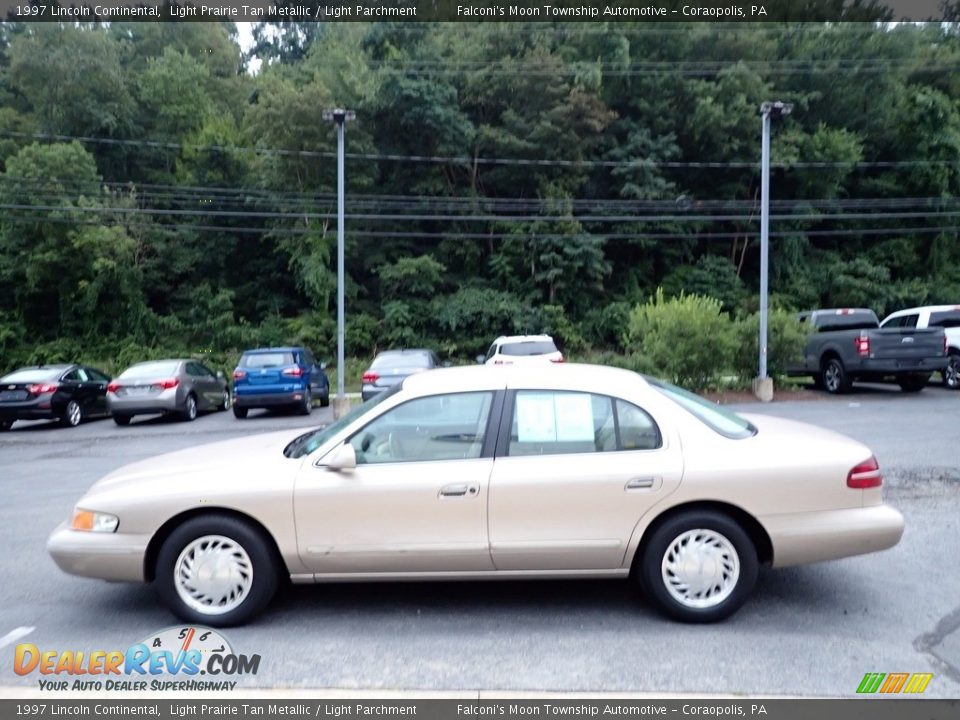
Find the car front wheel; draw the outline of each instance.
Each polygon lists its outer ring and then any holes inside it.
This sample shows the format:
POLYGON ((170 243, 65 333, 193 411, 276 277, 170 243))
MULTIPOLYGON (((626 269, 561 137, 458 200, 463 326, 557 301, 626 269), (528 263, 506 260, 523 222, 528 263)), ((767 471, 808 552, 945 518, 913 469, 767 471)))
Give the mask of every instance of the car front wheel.
POLYGON ((184 621, 219 627, 233 626, 245 623, 263 610, 274 595, 278 584, 278 570, 267 542, 258 530, 243 520, 223 515, 194 517, 175 529, 163 544, 158 555, 155 582, 159 595, 176 615, 184 621))
POLYGON ((719 621, 733 614, 745 601, 755 585, 759 567, 756 549, 746 532, 730 517, 715 511, 691 511, 671 518, 656 528, 645 545, 638 573, 642 584, 649 598, 658 609, 677 620, 699 623, 719 621))
POLYGON ((4 432, 11 429, 13 424, 11 421, 0 421, 0 432, 4 432))

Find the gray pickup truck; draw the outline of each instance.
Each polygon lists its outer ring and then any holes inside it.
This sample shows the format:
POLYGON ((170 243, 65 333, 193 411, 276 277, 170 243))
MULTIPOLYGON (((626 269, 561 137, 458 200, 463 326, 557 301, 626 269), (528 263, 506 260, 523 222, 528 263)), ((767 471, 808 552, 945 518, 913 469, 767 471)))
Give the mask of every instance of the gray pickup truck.
POLYGON ((906 393, 923 390, 932 372, 943 370, 947 363, 945 334, 942 328, 880 327, 876 314, 870 309, 822 309, 798 314, 799 320, 810 328, 811 333, 805 347, 802 367, 791 368, 787 373, 797 376, 812 376, 816 384, 834 394, 848 392, 854 380, 881 381, 892 377, 906 393))

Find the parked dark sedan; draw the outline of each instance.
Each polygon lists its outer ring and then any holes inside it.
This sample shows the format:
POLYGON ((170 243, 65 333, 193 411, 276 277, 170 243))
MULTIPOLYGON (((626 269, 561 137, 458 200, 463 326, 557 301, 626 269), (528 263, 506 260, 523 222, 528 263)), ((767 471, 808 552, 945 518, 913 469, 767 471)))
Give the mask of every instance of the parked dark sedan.
POLYGON ((419 372, 440 367, 441 363, 435 352, 425 349, 401 349, 381 352, 375 358, 369 369, 362 376, 361 398, 365 401, 392 387, 410 375, 419 372))
POLYGON ((65 427, 76 427, 86 418, 107 416, 106 392, 110 377, 101 371, 91 367, 74 364, 57 364, 21 368, 0 379, 0 431, 8 431, 16 420, 58 419, 65 427))

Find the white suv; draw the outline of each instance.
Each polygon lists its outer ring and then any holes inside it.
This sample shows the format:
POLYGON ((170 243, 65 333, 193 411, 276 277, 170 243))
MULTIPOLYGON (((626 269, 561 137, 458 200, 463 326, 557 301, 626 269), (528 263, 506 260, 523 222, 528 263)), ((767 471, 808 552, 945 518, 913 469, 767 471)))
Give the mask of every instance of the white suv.
POLYGON ((947 367, 942 371, 943 384, 950 389, 960 389, 960 305, 939 305, 906 309, 892 313, 882 321, 881 327, 886 328, 906 327, 911 328, 943 327, 946 336, 948 357, 947 367))
POLYGON ((552 337, 545 335, 530 335, 528 336, 502 336, 497 338, 490 347, 486 355, 477 357, 478 363, 489 365, 497 365, 527 363, 542 363, 548 361, 554 363, 561 363, 565 361, 562 354, 557 348, 552 337))

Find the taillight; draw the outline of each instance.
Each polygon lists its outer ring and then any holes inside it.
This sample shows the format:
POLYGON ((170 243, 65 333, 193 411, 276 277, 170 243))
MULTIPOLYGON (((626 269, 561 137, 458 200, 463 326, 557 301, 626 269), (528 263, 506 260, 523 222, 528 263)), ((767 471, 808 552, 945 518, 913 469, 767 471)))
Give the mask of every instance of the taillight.
POLYGON ((237 369, 233 373, 233 380, 241 380, 246 378, 247 374, 245 371, 237 369))
POLYGON ((861 356, 864 357, 868 356, 870 352, 870 340, 869 336, 862 335, 854 339, 856 352, 861 356))
POLYGON ((27 387, 27 391, 32 394, 37 395, 48 393, 56 392, 59 387, 59 383, 46 383, 42 384, 32 384, 27 387))
POLYGON ((171 389, 177 387, 180 381, 176 378, 169 378, 171 379, 166 379, 153 383, 154 386, 163 389, 171 389))
POLYGON ((847 486, 854 489, 865 489, 874 487, 878 487, 882 485, 882 476, 876 457, 872 456, 869 459, 855 466, 849 471, 847 479, 847 486))
POLYGON ((374 383, 380 378, 377 372, 367 371, 362 376, 362 383, 374 383))
POLYGON ((121 388, 120 383, 113 381, 115 382, 110 382, 107 386, 107 393, 114 393, 121 388))
POLYGON ((301 377, 304 373, 303 369, 298 366, 290 368, 282 370, 282 375, 292 377, 301 377))

